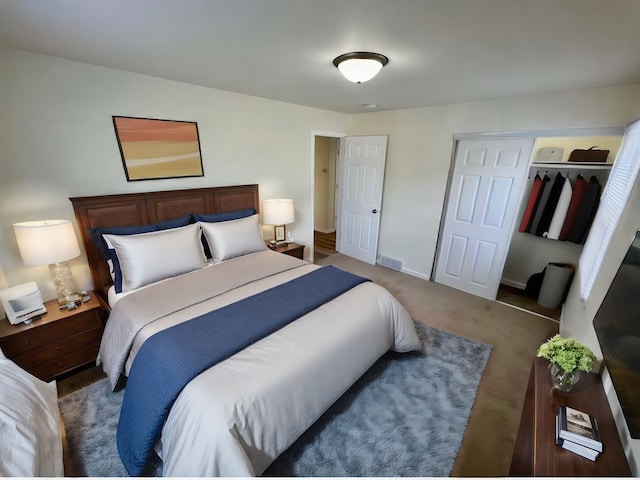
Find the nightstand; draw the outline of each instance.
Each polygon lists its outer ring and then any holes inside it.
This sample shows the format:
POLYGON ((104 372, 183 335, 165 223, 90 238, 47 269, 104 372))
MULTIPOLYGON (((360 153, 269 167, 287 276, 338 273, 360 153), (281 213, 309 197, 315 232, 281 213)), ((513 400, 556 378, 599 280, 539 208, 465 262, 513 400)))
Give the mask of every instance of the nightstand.
POLYGON ((273 251, 302 259, 304 254, 304 245, 299 244, 295 243, 290 243, 285 245, 279 246, 274 248, 270 247, 273 251))
POLYGON ((47 313, 30 324, 22 324, 13 325, 6 319, 0 319, 0 347, 6 356, 23 368, 44 381, 49 381, 69 371, 89 363, 95 364, 104 327, 101 304, 93 292, 88 292, 92 299, 73 310, 59 310, 57 299, 45 303, 47 313))

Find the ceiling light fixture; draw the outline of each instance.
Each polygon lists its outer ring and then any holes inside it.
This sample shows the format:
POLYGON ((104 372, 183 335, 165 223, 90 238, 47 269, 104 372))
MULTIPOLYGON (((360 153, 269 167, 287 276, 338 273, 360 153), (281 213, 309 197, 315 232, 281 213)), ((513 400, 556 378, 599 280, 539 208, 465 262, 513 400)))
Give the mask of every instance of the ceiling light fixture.
POLYGON ((333 63, 347 80, 356 83, 362 83, 372 79, 389 60, 386 56, 377 53, 363 52, 351 52, 339 56, 334 59, 333 63))

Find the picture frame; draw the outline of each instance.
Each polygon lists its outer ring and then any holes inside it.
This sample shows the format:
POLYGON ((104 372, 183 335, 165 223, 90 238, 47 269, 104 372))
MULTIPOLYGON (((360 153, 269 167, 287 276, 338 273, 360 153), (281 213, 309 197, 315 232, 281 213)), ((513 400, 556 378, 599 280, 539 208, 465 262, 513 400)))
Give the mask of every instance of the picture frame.
POLYGON ((204 176, 197 122, 188 121, 155 119, 140 117, 112 116, 114 128, 127 181, 137 181, 146 180, 204 176))
POLYGON ((284 225, 279 225, 274 227, 274 233, 275 241, 278 242, 282 242, 286 240, 286 226, 284 225))

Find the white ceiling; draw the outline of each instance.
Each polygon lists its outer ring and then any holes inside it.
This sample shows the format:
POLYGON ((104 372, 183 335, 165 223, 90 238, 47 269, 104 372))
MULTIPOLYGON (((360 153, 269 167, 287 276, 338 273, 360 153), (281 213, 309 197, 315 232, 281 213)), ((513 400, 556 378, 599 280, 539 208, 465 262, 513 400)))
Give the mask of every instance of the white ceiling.
POLYGON ((640 0, 0 0, 0 45, 158 77, 346 113, 372 111, 362 104, 377 104, 377 111, 445 104, 568 89, 640 83, 640 0), (332 64, 333 57, 351 51, 373 51, 389 56, 390 62, 372 81, 359 85, 346 81, 332 64))

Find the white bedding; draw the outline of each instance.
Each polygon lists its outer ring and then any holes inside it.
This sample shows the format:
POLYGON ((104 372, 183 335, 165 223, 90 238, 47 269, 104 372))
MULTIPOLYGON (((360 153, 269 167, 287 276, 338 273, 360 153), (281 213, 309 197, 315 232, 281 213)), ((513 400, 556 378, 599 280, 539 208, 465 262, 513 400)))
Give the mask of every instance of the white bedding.
MULTIPOLYGON (((159 454, 163 460, 163 476, 249 476, 261 474, 275 458, 287 448, 382 355, 389 349, 402 352, 420 349, 420 344, 411 318, 393 296, 380 286, 366 282, 199 375, 186 386, 174 404, 162 432, 159 454)), ((206 274, 194 272, 181 276, 183 284, 189 284, 188 276, 194 274, 210 277, 214 295, 203 300, 198 280, 187 291, 177 288, 175 294, 190 305, 142 325, 131 322, 139 330, 125 349, 127 358, 121 361, 122 354, 111 351, 130 334, 114 333, 115 340, 109 338, 118 328, 112 321, 124 317, 117 312, 122 304, 135 302, 133 293, 116 304, 105 330, 101 354, 113 384, 115 372, 122 368, 128 369, 144 340, 157 331, 201 313, 222 306, 309 272, 317 267, 270 250, 241 257, 206 269, 206 274), (233 288, 219 288, 216 271, 232 283, 233 288), (237 266, 240 274, 235 276, 228 273, 237 266), (197 299, 193 305, 185 296, 197 299)), ((142 297, 152 298, 148 290, 142 297)))
POLYGON ((0 349, 0 476, 23 477, 59 477, 63 475, 63 463, 60 421, 57 399, 57 390, 55 381, 46 383, 33 376, 5 357, 0 349))

